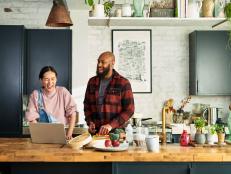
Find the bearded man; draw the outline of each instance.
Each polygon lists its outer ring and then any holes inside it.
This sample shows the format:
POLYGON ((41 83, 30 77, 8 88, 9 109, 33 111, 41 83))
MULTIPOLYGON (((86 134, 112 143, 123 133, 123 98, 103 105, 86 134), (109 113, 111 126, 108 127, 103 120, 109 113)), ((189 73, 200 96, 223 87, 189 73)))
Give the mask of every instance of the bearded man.
POLYGON ((134 100, 132 91, 131 86, 129 81, 114 70, 115 58, 114 54, 108 51, 101 54, 98 59, 96 75, 89 80, 86 91, 85 95, 84 104, 84 109, 85 119, 89 128, 89 133, 94 134, 107 135, 110 131, 116 128, 124 128, 127 122, 134 113, 134 100))

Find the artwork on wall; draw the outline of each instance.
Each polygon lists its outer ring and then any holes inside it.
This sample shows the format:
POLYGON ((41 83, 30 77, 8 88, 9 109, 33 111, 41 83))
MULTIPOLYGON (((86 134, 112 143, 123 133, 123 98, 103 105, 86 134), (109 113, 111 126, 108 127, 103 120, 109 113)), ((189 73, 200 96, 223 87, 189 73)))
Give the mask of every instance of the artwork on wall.
POLYGON ((116 29, 112 31, 112 50, 115 55, 116 59, 115 68, 118 72, 129 80, 131 84, 134 93, 152 93, 152 75, 151 71, 152 65, 152 51, 151 53, 152 48, 151 35, 152 35, 151 30, 147 29, 133 29, 135 30, 129 29, 116 29))

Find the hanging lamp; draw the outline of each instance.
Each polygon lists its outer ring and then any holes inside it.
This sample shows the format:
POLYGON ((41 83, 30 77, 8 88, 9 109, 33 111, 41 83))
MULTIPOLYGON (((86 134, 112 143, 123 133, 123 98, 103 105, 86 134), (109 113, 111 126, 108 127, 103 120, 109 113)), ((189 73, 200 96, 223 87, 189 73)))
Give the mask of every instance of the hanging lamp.
POLYGON ((55 27, 65 27, 72 26, 73 24, 71 19, 70 16, 67 6, 64 4, 63 0, 53 0, 53 5, 47 20, 46 25, 46 26, 55 27))

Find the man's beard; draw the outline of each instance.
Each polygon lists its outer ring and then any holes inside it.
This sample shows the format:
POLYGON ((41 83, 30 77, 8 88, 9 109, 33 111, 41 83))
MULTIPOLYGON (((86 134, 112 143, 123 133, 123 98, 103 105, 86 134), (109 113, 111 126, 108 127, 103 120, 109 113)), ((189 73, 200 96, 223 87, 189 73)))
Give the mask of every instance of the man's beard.
POLYGON ((97 76, 101 78, 105 78, 105 76, 109 73, 110 69, 110 65, 107 66, 109 67, 103 68, 103 72, 99 72, 98 70, 98 66, 97 69, 96 73, 97 75, 97 76))

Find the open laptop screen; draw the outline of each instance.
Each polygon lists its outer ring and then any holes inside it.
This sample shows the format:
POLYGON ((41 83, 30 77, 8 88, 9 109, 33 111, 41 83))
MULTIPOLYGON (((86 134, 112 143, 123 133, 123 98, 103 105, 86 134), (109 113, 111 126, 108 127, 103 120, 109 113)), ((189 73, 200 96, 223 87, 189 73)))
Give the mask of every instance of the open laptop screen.
POLYGON ((65 131, 64 124, 58 123, 30 123, 29 126, 30 133, 31 137, 32 143, 44 143, 61 144, 67 144, 65 131))

